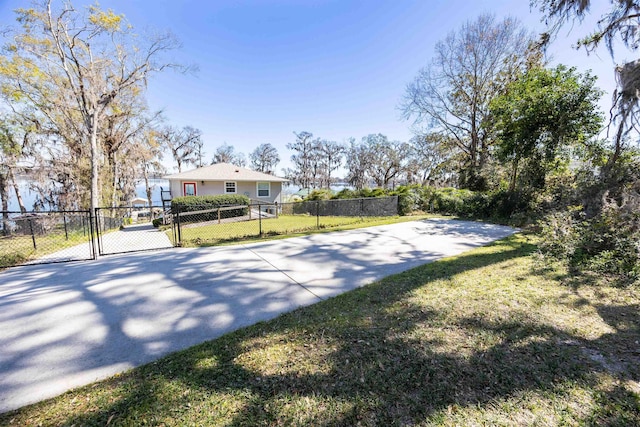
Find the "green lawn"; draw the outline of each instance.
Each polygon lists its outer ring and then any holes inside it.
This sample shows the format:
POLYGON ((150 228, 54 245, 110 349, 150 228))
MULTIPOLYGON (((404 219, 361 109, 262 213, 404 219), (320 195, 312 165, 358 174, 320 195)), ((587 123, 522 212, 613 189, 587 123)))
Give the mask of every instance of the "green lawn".
POLYGON ((236 241, 241 240, 245 241, 260 238, 260 225, 262 229, 262 237, 302 235, 314 232, 321 232, 342 230, 416 220, 432 217, 434 215, 378 217, 360 217, 332 216, 320 217, 305 215, 280 215, 276 218, 263 219, 260 224, 258 220, 223 223, 219 224, 215 223, 211 224, 203 223, 181 224, 181 241, 183 246, 193 246, 236 241))
POLYGON ((102 382, 70 392, 57 398, 0 416, 1 425, 74 425, 78 426, 199 425, 251 426, 258 425, 425 425, 618 425, 623 426, 640 425, 640 350, 640 291, 638 287, 618 288, 584 278, 570 278, 561 267, 543 264, 537 257, 535 242, 518 234, 494 244, 395 275, 365 287, 227 335, 102 382))
MULTIPOLYGON (((81 231, 68 232, 65 236, 64 230, 59 230, 43 235, 35 235, 36 244, 34 249, 33 237, 29 235, 0 236, 0 269, 20 264, 25 262, 60 250, 78 245, 89 241, 89 237, 81 231)), ((91 255, 87 251, 86 258, 91 255)))

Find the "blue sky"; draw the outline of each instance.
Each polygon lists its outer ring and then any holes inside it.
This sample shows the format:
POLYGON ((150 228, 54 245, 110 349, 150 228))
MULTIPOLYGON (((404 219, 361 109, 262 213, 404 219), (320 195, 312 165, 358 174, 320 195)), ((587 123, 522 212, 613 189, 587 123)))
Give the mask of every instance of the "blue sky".
MULTIPOLYGON (((436 42, 468 21, 490 11, 499 18, 507 15, 516 16, 533 32, 538 33, 545 29, 536 10, 531 11, 528 0, 463 1, 459 0, 217 0, 213 1, 179 0, 101 0, 100 6, 125 15, 137 32, 171 30, 184 46, 170 55, 171 59, 198 66, 199 72, 184 75, 168 71, 150 80, 147 97, 151 109, 164 109, 168 123, 178 126, 191 125, 203 131, 207 161, 211 158, 216 148, 226 142, 246 155, 261 143, 271 143, 279 150, 282 161, 278 169, 288 166, 290 154, 285 145, 294 140, 293 132, 308 131, 318 137, 342 142, 350 137, 360 138, 371 133, 383 133, 393 140, 408 140, 411 136, 410 123, 401 119, 397 107, 405 87, 423 66, 429 63, 436 42)), ((570 46, 587 29, 593 28, 600 11, 593 10, 593 16, 582 25, 564 28, 550 51, 554 58, 553 62, 577 66, 582 72, 592 68, 599 77, 599 86, 608 92, 602 104, 607 106, 614 86, 612 59, 604 49, 591 56, 570 46)), ((29 1, 0 0, 0 20, 8 25, 13 19, 12 8, 29 6, 29 1)), ((76 7, 92 3, 84 0, 73 0, 76 7)))

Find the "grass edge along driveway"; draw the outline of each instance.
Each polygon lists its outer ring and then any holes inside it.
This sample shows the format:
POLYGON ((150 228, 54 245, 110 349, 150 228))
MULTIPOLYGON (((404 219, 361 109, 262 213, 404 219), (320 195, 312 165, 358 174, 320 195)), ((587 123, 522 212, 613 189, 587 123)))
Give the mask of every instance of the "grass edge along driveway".
POLYGON ((237 331, 112 378, 0 416, 0 425, 495 425, 640 425, 638 342, 640 338, 639 288, 620 288, 569 276, 563 268, 541 262, 536 254, 535 242, 526 236, 514 235, 482 248, 430 263, 316 304, 237 331))

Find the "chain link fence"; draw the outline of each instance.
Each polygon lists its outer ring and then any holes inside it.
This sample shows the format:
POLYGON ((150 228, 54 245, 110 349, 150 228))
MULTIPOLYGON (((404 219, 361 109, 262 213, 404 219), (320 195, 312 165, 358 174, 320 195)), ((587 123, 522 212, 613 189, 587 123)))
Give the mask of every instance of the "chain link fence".
POLYGON ((92 242, 93 227, 89 211, 75 211, 19 212, 1 211, 0 216, 0 268, 24 264, 48 263, 94 259, 94 248, 92 242))
POLYGON ((189 212, 181 212, 177 209, 173 211, 174 235, 178 245, 187 246, 206 244, 213 244, 252 238, 264 235, 281 235, 301 233, 322 229, 328 229, 376 220, 382 217, 394 216, 398 215, 398 196, 391 197, 310 201, 277 204, 254 204, 247 206, 228 206, 212 209, 198 209, 191 206, 189 212))
POLYGON ((171 213, 164 212, 162 207, 140 208, 125 207, 109 208, 96 208, 93 218, 88 211, 0 212, 0 268, 26 264, 36 264, 95 259, 96 255, 104 255, 169 248, 177 246, 189 246, 236 241, 268 235, 282 235, 302 233, 320 229, 329 229, 377 220, 382 217, 398 215, 398 197, 394 197, 308 201, 278 204, 258 204, 200 208, 192 206, 184 212, 175 207, 171 213), (164 216, 171 215, 169 222, 164 216))
POLYGON ((170 248, 174 246, 173 234, 160 230, 153 225, 153 220, 161 218, 163 211, 161 205, 143 208, 127 207, 113 207, 97 208, 95 217, 96 221, 98 251, 100 255, 105 255, 170 248))

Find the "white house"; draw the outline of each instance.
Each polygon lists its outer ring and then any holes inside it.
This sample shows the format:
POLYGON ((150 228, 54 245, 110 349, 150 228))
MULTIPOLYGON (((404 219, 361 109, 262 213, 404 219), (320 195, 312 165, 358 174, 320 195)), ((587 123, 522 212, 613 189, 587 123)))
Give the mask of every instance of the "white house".
POLYGON ((269 203, 277 202, 281 204, 282 185, 287 179, 240 167, 226 163, 220 163, 180 173, 170 175, 163 177, 170 182, 171 197, 194 195, 205 195, 238 194, 247 196, 255 203, 262 201, 269 203))

